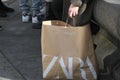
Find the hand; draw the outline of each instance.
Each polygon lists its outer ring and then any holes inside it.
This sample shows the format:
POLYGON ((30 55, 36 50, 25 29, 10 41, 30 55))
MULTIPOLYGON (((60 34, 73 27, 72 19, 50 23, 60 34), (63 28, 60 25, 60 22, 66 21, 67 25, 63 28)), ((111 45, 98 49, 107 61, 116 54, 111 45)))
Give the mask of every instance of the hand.
POLYGON ((78 15, 78 14, 79 7, 78 6, 74 6, 72 3, 69 8, 68 14, 71 19, 72 17, 78 15))
POLYGON ((70 5, 68 13, 69 17, 71 18, 77 15, 78 15, 78 12, 80 16, 86 9, 87 5, 88 4, 84 3, 83 4, 82 3, 80 7, 76 6, 75 6, 72 4, 70 5))

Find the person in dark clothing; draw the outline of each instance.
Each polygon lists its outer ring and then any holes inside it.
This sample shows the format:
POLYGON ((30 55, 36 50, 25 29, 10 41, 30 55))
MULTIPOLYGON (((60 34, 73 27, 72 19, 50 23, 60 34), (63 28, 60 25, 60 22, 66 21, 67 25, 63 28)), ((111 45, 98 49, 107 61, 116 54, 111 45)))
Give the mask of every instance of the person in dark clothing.
MULTIPOLYGON (((90 23, 92 32, 93 36, 94 34, 95 36, 100 29, 98 25, 94 20, 93 15, 93 11, 95 0, 45 0, 50 3, 47 3, 51 5, 46 8, 50 11, 48 13, 50 14, 52 13, 52 19, 62 20, 62 21, 66 22, 66 21, 69 15, 69 24, 73 25, 74 26, 80 26, 90 23), (75 14, 71 13, 72 9, 74 12, 76 7, 77 9, 77 10, 75 14), (73 20, 74 18, 74 22, 73 20)), ((48 17, 49 19, 51 15, 49 16, 48 17)))
POLYGON ((74 18, 75 18, 75 23, 73 23, 77 25, 75 26, 79 26, 84 25, 90 22, 92 15, 92 11, 94 3, 94 0, 53 0, 51 4, 52 10, 57 19, 60 20, 66 21, 66 20, 69 16, 70 24, 72 22, 71 19, 74 18), (61 9, 62 7, 62 11, 61 9), (77 10, 76 12, 75 10, 76 10, 77 10), (74 10, 75 12, 74 14, 74 10))
POLYGON ((0 1, 0 17, 7 17, 7 14, 5 13, 14 12, 14 9, 6 6, 1 0, 0 1))

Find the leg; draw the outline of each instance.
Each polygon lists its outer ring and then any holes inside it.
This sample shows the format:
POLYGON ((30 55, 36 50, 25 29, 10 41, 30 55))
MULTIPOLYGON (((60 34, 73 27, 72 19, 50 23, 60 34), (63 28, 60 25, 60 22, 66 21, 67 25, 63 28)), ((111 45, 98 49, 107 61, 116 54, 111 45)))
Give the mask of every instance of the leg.
POLYGON ((55 20, 59 18, 55 18, 57 17, 53 14, 53 11, 51 7, 52 2, 46 2, 46 19, 49 20, 55 20))
POLYGON ((20 7, 23 13, 29 13, 30 12, 30 8, 28 0, 20 0, 20 7))
POLYGON ((51 9, 53 12, 53 13, 58 20, 62 20, 62 16, 63 8, 63 0, 53 0, 53 2, 51 4, 51 9))
POLYGON ((32 6, 33 16, 35 13, 35 15, 40 13, 40 8, 42 4, 42 0, 32 0, 32 6))
POLYGON ((14 9, 6 6, 7 5, 3 5, 5 4, 0 0, 0 10, 3 12, 14 12, 14 9))
POLYGON ((46 13, 46 5, 44 0, 32 0, 32 12, 33 10, 32 21, 33 25, 32 28, 35 29, 40 29, 41 27, 42 22, 45 17, 46 13))
POLYGON ((40 0, 32 0, 32 23, 38 23, 39 22, 38 19, 38 14, 40 14, 40 6, 42 5, 42 1, 40 0))
POLYGON ((22 22, 29 22, 30 20, 30 8, 28 0, 20 0, 20 7, 22 11, 22 22))

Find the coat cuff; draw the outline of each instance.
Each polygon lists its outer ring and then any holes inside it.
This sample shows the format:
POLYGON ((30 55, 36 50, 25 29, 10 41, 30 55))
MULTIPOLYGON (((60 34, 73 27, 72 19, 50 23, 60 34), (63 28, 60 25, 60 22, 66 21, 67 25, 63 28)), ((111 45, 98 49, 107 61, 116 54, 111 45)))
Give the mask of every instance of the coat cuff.
POLYGON ((81 6, 82 2, 81 0, 71 0, 71 3, 76 6, 81 6))

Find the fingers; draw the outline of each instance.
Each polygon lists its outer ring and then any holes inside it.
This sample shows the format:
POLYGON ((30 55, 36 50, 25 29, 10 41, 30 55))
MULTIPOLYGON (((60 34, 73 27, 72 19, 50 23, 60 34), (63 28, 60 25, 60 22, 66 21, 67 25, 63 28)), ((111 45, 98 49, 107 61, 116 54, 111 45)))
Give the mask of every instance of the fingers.
POLYGON ((77 15, 78 15, 78 11, 69 11, 69 17, 71 18, 77 15))
POLYGON ((72 12, 70 10, 68 14, 71 19, 72 17, 72 12))
POLYGON ((78 13, 79 7, 77 7, 71 4, 69 8, 68 14, 70 18, 74 17, 74 16, 78 15, 78 13))

